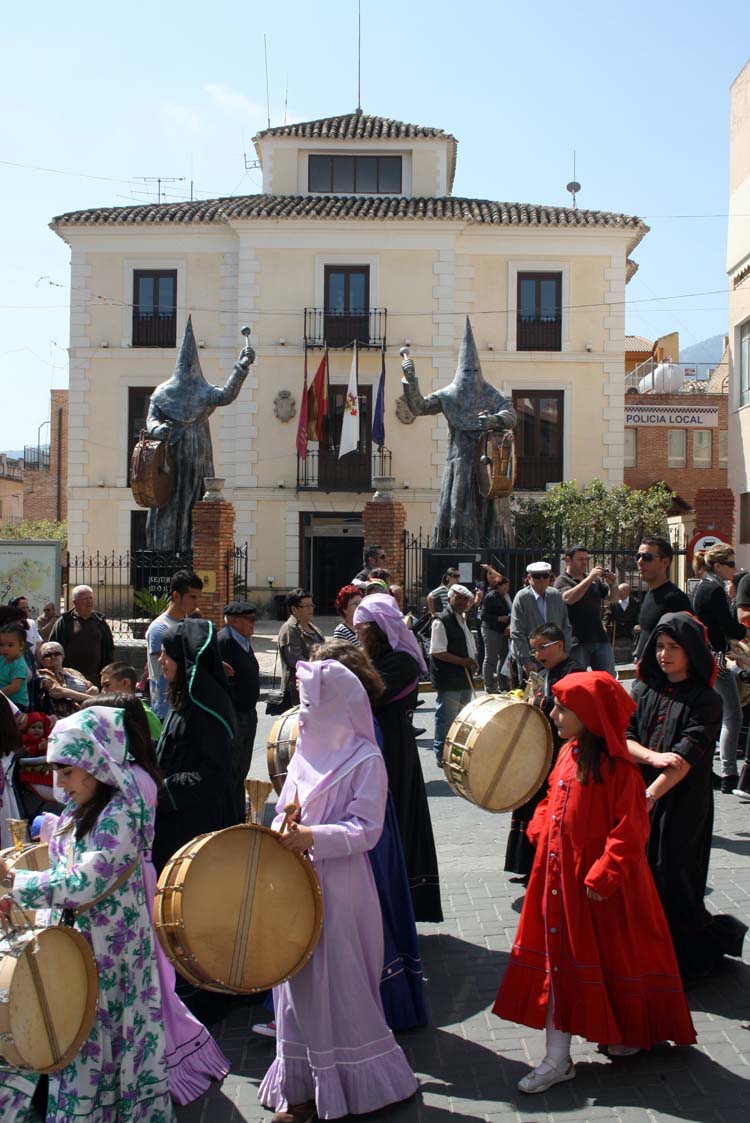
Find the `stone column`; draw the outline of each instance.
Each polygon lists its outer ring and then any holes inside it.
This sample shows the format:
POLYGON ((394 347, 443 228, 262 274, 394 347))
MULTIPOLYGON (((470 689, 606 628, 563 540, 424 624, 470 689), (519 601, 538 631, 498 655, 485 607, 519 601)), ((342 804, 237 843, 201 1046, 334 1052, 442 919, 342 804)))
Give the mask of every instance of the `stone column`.
POLYGON ((404 562, 403 536, 406 523, 406 509, 402 503, 394 498, 392 493, 396 478, 389 477, 374 477, 373 482, 376 488, 373 498, 366 503, 363 512, 365 545, 376 544, 382 545, 387 557, 386 568, 391 572, 393 584, 403 585, 405 568, 404 562))
POLYGON ((695 518, 695 533, 699 532, 716 534, 717 538, 729 544, 734 544, 734 494, 730 488, 702 488, 697 491, 693 503, 695 518))
POLYGON ((231 557, 227 568, 227 557, 234 546, 235 512, 233 504, 224 499, 222 492, 224 479, 207 478, 204 498, 192 508, 193 528, 193 570, 204 580, 204 589, 201 596, 200 609, 203 616, 211 620, 217 628, 223 627, 223 609, 226 603, 233 599, 233 565, 231 557))

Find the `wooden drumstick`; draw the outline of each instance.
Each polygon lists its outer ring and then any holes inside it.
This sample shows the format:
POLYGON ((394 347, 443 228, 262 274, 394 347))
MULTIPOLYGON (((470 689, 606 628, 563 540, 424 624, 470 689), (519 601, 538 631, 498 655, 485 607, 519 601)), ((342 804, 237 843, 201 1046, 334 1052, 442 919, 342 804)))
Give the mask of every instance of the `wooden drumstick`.
POLYGON ((283 821, 280 828, 279 833, 283 836, 290 826, 298 810, 298 804, 294 803, 288 803, 284 809, 285 813, 283 821))

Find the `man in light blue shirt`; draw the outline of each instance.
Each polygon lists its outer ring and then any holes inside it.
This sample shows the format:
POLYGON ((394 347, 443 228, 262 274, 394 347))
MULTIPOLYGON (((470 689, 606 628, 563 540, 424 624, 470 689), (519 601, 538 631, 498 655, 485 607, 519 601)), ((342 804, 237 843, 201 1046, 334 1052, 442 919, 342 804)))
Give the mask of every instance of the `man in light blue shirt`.
POLYGON ((170 585, 170 603, 167 610, 153 620, 146 633, 149 688, 151 708, 162 723, 169 709, 168 684, 159 664, 158 657, 162 647, 163 636, 168 629, 175 627, 178 622, 190 615, 196 610, 204 582, 195 574, 187 570, 179 570, 173 575, 170 585))

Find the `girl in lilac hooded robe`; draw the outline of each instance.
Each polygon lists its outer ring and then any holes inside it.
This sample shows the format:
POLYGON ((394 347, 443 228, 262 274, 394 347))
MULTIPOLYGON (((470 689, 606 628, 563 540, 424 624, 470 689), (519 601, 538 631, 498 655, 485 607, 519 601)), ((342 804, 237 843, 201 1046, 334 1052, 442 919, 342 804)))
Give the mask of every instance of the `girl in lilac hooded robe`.
POLYGON ((388 777, 375 738, 369 702, 363 686, 346 667, 330 660, 311 664, 300 662, 296 670, 300 693, 299 738, 280 797, 274 827, 280 828, 284 804, 297 802, 301 811, 284 842, 290 850, 307 849, 322 888, 324 916, 323 933, 311 959, 299 974, 274 989, 277 1030, 277 1054, 259 1089, 260 1102, 276 1111, 281 1119, 333 1118, 375 1111, 413 1095, 419 1085, 385 1020, 379 990, 383 959, 383 934, 377 892, 367 853, 378 841, 384 821, 388 777))

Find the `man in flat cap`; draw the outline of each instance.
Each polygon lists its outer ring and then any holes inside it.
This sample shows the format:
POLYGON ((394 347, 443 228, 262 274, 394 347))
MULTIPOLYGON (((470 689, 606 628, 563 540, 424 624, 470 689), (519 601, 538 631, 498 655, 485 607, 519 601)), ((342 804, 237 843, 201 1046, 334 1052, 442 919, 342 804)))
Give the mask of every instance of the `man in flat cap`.
POLYGON ((511 612, 510 631, 511 657, 515 660, 522 681, 528 677, 528 672, 536 667, 529 641, 530 631, 542 624, 556 624, 562 631, 565 637, 565 650, 569 650, 572 642, 572 633, 566 606, 560 592, 551 586, 552 570, 549 562, 539 561, 530 563, 526 568, 528 584, 515 595, 511 612))
POLYGON ((237 717, 237 731, 232 748, 232 767, 231 786, 233 803, 238 823, 245 818, 245 798, 244 781, 249 771, 257 725, 257 705, 260 687, 259 665, 250 641, 254 633, 256 616, 256 604, 245 600, 234 600, 224 607, 225 627, 220 630, 217 637, 220 653, 226 669, 231 668, 227 673, 230 695, 237 717))
POLYGON ((467 587, 457 583, 448 588, 448 605, 432 619, 430 649, 430 678, 437 695, 433 749, 439 767, 442 762, 443 747, 446 736, 460 709, 470 701, 472 696, 471 676, 477 668, 475 641, 466 621, 466 613, 474 601, 474 595, 467 587))

